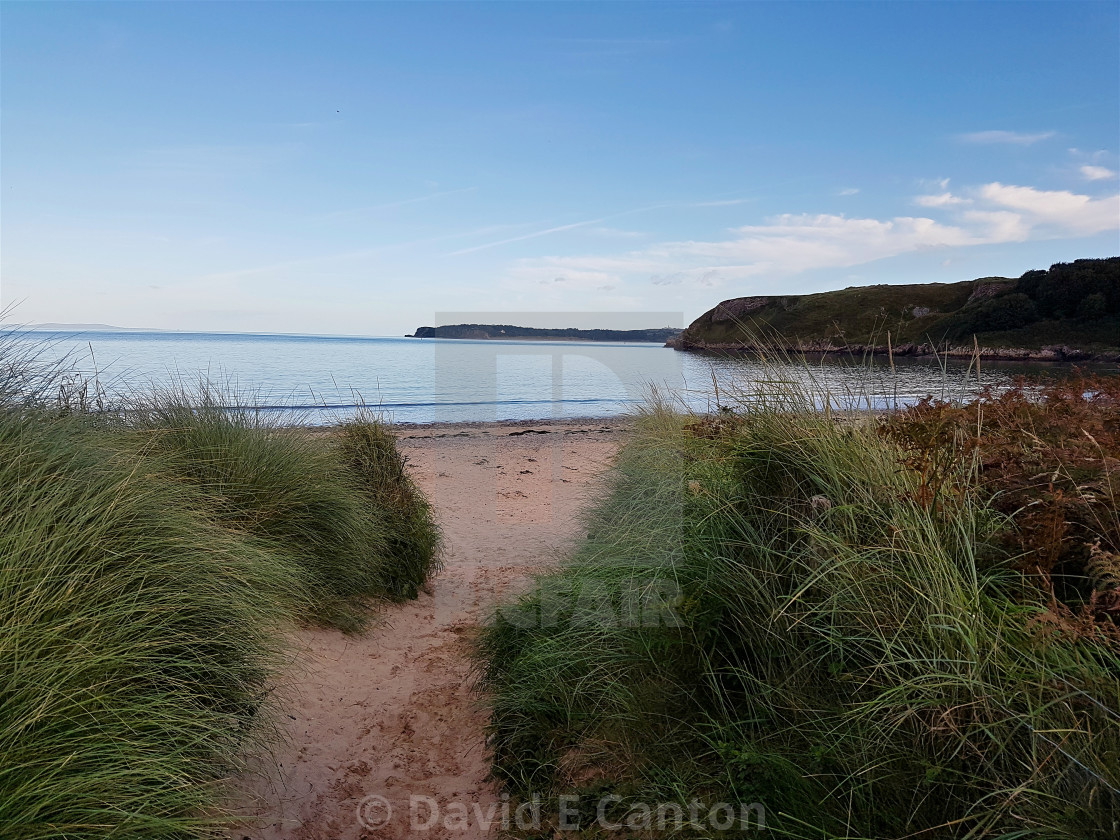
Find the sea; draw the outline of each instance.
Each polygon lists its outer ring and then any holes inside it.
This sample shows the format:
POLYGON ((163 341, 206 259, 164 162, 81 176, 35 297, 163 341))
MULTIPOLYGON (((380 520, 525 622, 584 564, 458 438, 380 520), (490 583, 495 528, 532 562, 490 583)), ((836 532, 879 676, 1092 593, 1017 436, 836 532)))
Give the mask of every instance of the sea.
POLYGON ((925 396, 965 397, 985 386, 1001 389, 1019 375, 1044 373, 1047 366, 984 362, 979 374, 968 361, 927 359, 887 359, 831 358, 792 361, 784 358, 720 358, 673 350, 657 344, 435 339, 145 331, 26 331, 9 332, 4 342, 20 353, 32 352, 44 364, 60 363, 71 375, 96 384, 111 404, 173 387, 196 392, 202 382, 227 406, 253 409, 283 423, 320 424, 339 422, 364 409, 395 423, 442 423, 611 417, 631 413, 654 400, 699 412, 748 404, 758 393, 780 391, 794 383, 837 408, 882 408, 911 404, 925 396))

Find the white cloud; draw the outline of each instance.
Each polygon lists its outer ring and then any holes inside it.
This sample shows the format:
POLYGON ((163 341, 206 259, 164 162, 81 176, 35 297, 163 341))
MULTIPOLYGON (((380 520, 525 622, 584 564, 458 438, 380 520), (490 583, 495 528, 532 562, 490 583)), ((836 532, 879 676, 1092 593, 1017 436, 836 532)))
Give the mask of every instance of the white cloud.
POLYGON ((1120 227, 1120 195, 1097 199, 1067 191, 1048 191, 1019 186, 1005 185, 996 182, 982 186, 980 193, 983 199, 993 204, 1025 214, 1027 221, 1054 227, 1068 235, 1091 235, 1120 227))
POLYGON ((1006 210, 969 210, 962 214, 962 219, 975 233, 980 243, 1022 242, 1030 239, 1031 225, 1021 214, 1006 210))
POLYGON ((971 203, 971 200, 954 195, 948 192, 938 194, 922 195, 918 196, 914 199, 915 203, 922 207, 936 208, 953 206, 971 203))
POLYGON ((967 232, 957 227, 943 225, 929 218, 899 217, 886 221, 864 218, 849 218, 839 215, 784 214, 761 225, 746 226, 736 229, 734 238, 720 242, 684 242, 668 243, 651 252, 673 258, 698 258, 710 264, 705 267, 722 264, 722 268, 735 274, 746 275, 776 270, 786 273, 824 267, 855 265, 913 250, 963 244, 969 239, 967 232))
POLYGON ((924 218, 901 217, 889 220, 851 219, 836 215, 786 214, 762 224, 734 229, 732 238, 718 241, 677 241, 661 243, 646 249, 608 257, 574 257, 552 256, 519 260, 510 268, 509 277, 518 282, 540 283, 561 276, 576 286, 585 288, 642 277, 655 285, 718 286, 730 281, 766 274, 790 274, 816 268, 852 266, 916 250, 970 244, 977 240, 968 231, 924 218))
POLYGON ((850 196, 858 194, 860 192, 859 188, 847 188, 840 190, 837 194, 840 196, 850 196))
POLYGON ((1103 180, 1111 180, 1117 178, 1117 173, 1105 167, 1096 165, 1084 165, 1080 167, 1080 172, 1085 179, 1090 181, 1103 180))
POLYGON ((974 144, 1004 144, 1028 146, 1055 136, 1056 132, 1050 131, 1033 133, 999 130, 989 130, 958 135, 961 141, 974 144))
POLYGON ((589 288, 629 282, 658 286, 717 286, 758 276, 779 277, 816 269, 841 269, 913 252, 1043 239, 1084 236, 1120 228, 1120 196, 1097 198, 1065 191, 1049 191, 995 182, 964 191, 968 198, 947 192, 915 198, 916 203, 950 215, 949 222, 921 216, 900 216, 889 219, 857 218, 828 214, 783 214, 759 224, 733 228, 725 239, 669 241, 611 256, 547 256, 519 260, 511 266, 508 277, 515 284, 548 282, 560 275, 576 287, 589 288))

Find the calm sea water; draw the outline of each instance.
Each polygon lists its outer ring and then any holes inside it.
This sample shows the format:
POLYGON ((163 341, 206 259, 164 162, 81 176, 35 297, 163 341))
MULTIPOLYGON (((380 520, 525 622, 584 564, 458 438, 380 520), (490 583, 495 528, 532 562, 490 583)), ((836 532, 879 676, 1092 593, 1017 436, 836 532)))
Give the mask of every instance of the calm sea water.
MULTIPOLYGON (((809 366, 765 365, 746 359, 715 359, 671 350, 655 344, 438 340, 432 339, 325 337, 320 336, 97 331, 84 333, 36 331, 16 334, 16 341, 38 345, 42 359, 67 357, 76 369, 89 376, 95 373, 111 395, 159 387, 178 381, 191 385, 204 377, 225 387, 230 401, 281 414, 285 421, 309 423, 331 422, 352 415, 357 405, 373 406, 394 422, 414 423, 614 416, 631 411, 649 397, 653 388, 698 410, 714 406, 713 373, 725 397, 734 388, 747 391, 773 378, 818 379, 838 401, 870 398, 875 406, 912 402, 927 394, 962 394, 976 390, 976 379, 966 364, 952 363, 945 371, 932 361, 900 363, 893 373, 878 359, 870 370, 832 362, 809 366)), ((984 365, 984 383, 999 386, 1026 369, 1014 364, 984 365)))

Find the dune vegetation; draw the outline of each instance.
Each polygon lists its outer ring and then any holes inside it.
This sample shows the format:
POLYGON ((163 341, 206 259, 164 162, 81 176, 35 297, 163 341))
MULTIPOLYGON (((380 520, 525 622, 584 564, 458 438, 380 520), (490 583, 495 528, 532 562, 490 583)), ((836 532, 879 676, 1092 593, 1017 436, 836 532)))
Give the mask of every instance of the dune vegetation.
POLYGON ((429 507, 407 476, 391 435, 368 416, 322 436, 273 425, 250 411, 226 411, 213 388, 176 388, 134 400, 129 406, 96 410, 99 393, 6 348, 0 375, 0 836, 7 838, 178 837, 224 836, 224 781, 270 741, 279 673, 291 659, 290 632, 298 622, 359 631, 379 601, 412 596, 437 564, 439 539, 429 507))
POLYGON ((1016 390, 966 403, 933 400, 887 417, 831 413, 811 387, 772 383, 763 390, 728 397, 714 416, 687 416, 657 404, 646 411, 586 519, 587 538, 554 569, 539 576, 526 594, 498 609, 477 644, 481 689, 492 710, 490 733, 495 773, 517 797, 579 795, 584 836, 608 836, 602 825, 628 826, 629 836, 756 836, 760 816, 772 836, 812 838, 1114 838, 1120 825, 1120 437, 1120 380, 1114 377, 1016 390), (728 802, 739 817, 724 831, 691 817, 728 802), (650 810, 654 803, 675 803, 680 809, 650 810))

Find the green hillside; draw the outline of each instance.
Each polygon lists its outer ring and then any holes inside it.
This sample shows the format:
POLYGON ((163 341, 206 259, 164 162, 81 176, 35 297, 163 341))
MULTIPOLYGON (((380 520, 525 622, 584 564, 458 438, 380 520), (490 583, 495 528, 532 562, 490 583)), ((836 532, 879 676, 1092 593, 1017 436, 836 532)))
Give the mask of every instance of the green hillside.
POLYGON ((672 345, 682 349, 713 350, 750 349, 761 344, 808 350, 866 349, 886 351, 888 336, 895 353, 922 354, 946 348, 971 351, 974 339, 993 356, 1005 349, 1012 356, 1056 354, 1060 357, 1117 356, 1120 352, 1120 257, 1055 264, 1045 271, 1031 271, 1018 278, 988 277, 964 282, 856 287, 811 295, 734 298, 723 302, 696 319, 672 345))

